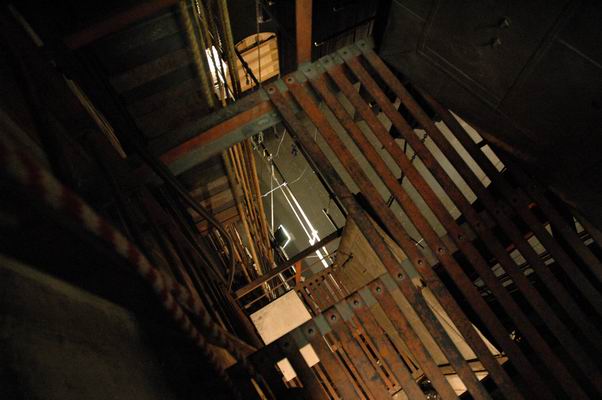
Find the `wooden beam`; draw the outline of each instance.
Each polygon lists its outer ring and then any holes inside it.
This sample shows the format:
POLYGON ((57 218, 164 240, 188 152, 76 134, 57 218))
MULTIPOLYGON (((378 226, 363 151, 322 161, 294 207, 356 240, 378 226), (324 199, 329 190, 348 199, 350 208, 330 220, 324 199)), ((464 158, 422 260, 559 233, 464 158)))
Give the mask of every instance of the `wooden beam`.
MULTIPOLYGON (((233 205, 233 206, 215 214, 214 218, 223 224, 231 223, 235 221, 240 217, 238 213, 238 209, 233 205)), ((198 230, 203 233, 209 229, 210 225, 207 220, 202 220, 195 222, 198 230)))
POLYGON ((186 171, 213 156, 218 155, 227 148, 279 123, 282 119, 274 109, 263 90, 259 90, 242 98, 234 103, 184 127, 182 130, 173 132, 149 143, 149 150, 154 154, 159 155, 162 161, 169 166, 173 173, 178 175, 186 171))
POLYGON ((296 0, 296 9, 295 13, 296 21, 296 36, 297 58, 297 64, 300 65, 304 63, 311 62, 312 48, 312 0, 296 0))
POLYGON ((166 8, 174 6, 178 1, 175 0, 156 0, 152 1, 147 1, 114 15, 73 34, 68 36, 63 40, 66 46, 73 50, 83 47, 113 33, 117 32, 158 13, 166 8))
POLYGON ((218 140, 237 128, 248 123, 272 110, 272 106, 267 102, 262 102, 250 109, 246 110, 235 116, 218 124, 173 148, 161 156, 161 160, 167 164, 170 164, 179 158, 191 151, 207 145, 209 143, 218 140))

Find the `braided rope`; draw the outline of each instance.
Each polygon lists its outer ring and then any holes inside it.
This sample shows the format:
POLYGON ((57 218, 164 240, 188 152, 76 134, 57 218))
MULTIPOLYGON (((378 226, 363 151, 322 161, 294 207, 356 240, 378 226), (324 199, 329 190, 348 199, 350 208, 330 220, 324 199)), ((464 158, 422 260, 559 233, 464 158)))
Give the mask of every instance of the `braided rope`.
POLYGON ((35 194, 53 209, 62 213, 73 219, 87 231, 111 246, 122 257, 128 261, 138 275, 148 282, 161 301, 162 305, 183 332, 201 351, 226 385, 230 387, 238 399, 242 399, 242 396, 218 361, 215 354, 208 346, 207 340, 194 326, 181 307, 174 299, 173 292, 178 300, 189 306, 193 312, 201 318, 201 322, 218 341, 238 359, 247 361, 212 321, 200 301, 193 298, 187 290, 157 269, 148 260, 125 236, 99 215, 78 196, 62 184, 46 170, 24 153, 16 150, 15 146, 5 137, 0 137, 0 172, 35 194))
POLYGON ((214 108, 215 104, 211 88, 213 86, 213 82, 210 83, 207 74, 201 53, 201 47, 203 50, 206 48, 202 30, 199 32, 199 36, 198 40, 202 43, 197 43, 197 39, 191 18, 188 12, 187 0, 179 0, 178 5, 182 20, 184 24, 186 36, 189 43, 189 49, 192 54, 196 71, 201 82, 202 89, 210 108, 214 108))

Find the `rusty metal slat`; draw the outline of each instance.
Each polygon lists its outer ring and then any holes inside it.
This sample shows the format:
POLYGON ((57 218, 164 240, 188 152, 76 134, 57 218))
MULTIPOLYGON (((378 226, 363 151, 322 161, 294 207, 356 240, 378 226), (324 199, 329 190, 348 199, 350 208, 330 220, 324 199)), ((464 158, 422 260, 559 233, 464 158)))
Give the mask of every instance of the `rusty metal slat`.
POLYGON ((314 281, 310 281, 308 287, 311 295, 314 300, 319 306, 322 311, 330 306, 335 303, 330 296, 327 290, 319 284, 319 282, 314 281))
POLYGON ((338 301, 347 296, 346 292, 338 283, 332 274, 332 266, 328 271, 329 273, 325 275, 323 283, 328 287, 331 293, 338 301))
MULTIPOLYGON (((355 366, 352 362, 347 352, 343 348, 338 338, 335 337, 332 333, 332 329, 329 327, 331 333, 329 335, 329 342, 336 353, 338 357, 340 357, 342 364, 344 364, 346 370, 353 382, 356 392, 361 394, 361 399, 370 399, 371 396, 369 391, 365 389, 365 385, 362 378, 357 370, 355 366)), ((327 326, 329 324, 324 320, 327 326)))
POLYGON ((297 292, 301 294, 304 300, 306 305, 311 309, 314 315, 317 315, 321 313, 321 311, 318 305, 310 295, 306 292, 306 288, 305 287, 301 287, 297 292))
MULTIPOLYGON (((394 195, 402 205, 416 226, 420 229, 432 248, 438 249, 437 256, 450 269, 460 269, 456 262, 450 257, 449 252, 445 252, 443 245, 440 240, 425 220, 420 217, 419 211, 412 202, 402 190, 388 168, 384 164, 377 165, 377 161, 382 161, 374 151, 373 147, 367 142, 362 147, 361 142, 355 142, 360 146, 369 160, 392 190, 394 195), (414 209, 409 212, 408 207, 414 209)), ((506 374, 502 370, 497 362, 491 355, 478 336, 470 324, 465 324, 463 334, 470 340, 472 335, 471 344, 487 366, 493 371, 493 374, 498 373, 502 378, 496 380, 504 385, 504 381, 508 382, 506 387, 511 386, 509 377, 503 378, 506 374), (486 362, 489 357, 489 363, 486 362)), ((389 209, 385 207, 379 207, 384 210, 385 214, 380 216, 392 231, 397 231, 396 238, 405 236, 398 227, 392 226, 395 217, 391 213, 389 209)), ((360 132, 347 115, 345 119, 341 121, 343 125, 347 127, 351 134, 355 131, 360 132)), ((416 251, 414 246, 410 245, 402 246, 408 254, 416 251)), ((373 201, 372 205, 378 212, 379 206, 384 206, 381 198, 380 204, 376 205, 373 201)), ((347 94, 349 93, 345 89, 354 90, 350 87, 340 88, 347 94)), ((457 318, 460 325, 462 323, 461 318, 457 318)), ((510 389, 510 393, 518 393, 510 389)), ((464 282, 471 286, 473 285, 469 282, 464 282)), ((367 114, 371 112, 366 109, 367 114)), ((500 332, 500 336, 505 334, 500 332)))
MULTIPOLYGON (((556 315, 549 305, 528 281, 525 275, 521 272, 492 232, 487 228, 478 215, 440 165, 436 165, 436 160, 430 160, 442 177, 439 181, 445 189, 450 188, 447 193, 498 260, 525 296, 534 309, 537 310, 552 332, 567 346, 570 353, 582 366, 585 371, 593 371, 592 380, 596 387, 601 382, 599 370, 581 347, 582 345, 574 338, 565 325, 556 315)), ((439 130, 412 99, 399 81, 388 70, 384 70, 382 60, 379 64, 375 53, 365 55, 391 89, 392 88, 437 144, 475 193, 484 195, 484 203, 490 203, 490 195, 486 192, 478 179, 445 139, 439 130)), ((557 287, 571 300, 566 292, 554 277, 545 274, 552 275, 524 239, 517 242, 518 249, 531 250, 531 254, 527 251, 525 256, 539 262, 544 275, 544 282, 552 290, 557 287)), ((512 229, 506 218, 499 218, 499 212, 493 212, 500 224, 512 238, 522 238, 517 228, 512 229)), ((418 141, 416 150, 420 156, 431 157, 430 152, 427 156, 428 149, 418 141)), ((576 307, 566 311, 575 311, 579 314, 580 310, 576 307)), ((581 322, 576 318, 576 324, 581 322)), ((581 312, 581 317, 586 317, 581 312)), ((593 343, 598 338, 594 337, 593 343)))
MULTIPOLYGON (((465 179, 484 204, 486 208, 495 218, 504 231, 516 246, 519 251, 525 258, 546 286, 557 298, 558 302, 575 325, 579 327, 584 334, 589 337, 593 345, 599 348, 602 346, 602 337, 597 329, 589 320, 589 319, 577 304, 573 298, 535 252, 531 245, 525 239, 516 225, 503 213, 503 209, 508 205, 501 201, 499 207, 488 191, 477 181, 479 186, 470 182, 469 175, 464 175, 465 179)), ((438 143, 436 137, 439 133, 435 131, 431 136, 438 146, 452 163, 456 169, 460 170, 453 160, 453 155, 457 155, 452 149, 448 149, 451 154, 447 154, 446 146, 450 142, 438 143)), ((463 166, 468 167, 465 163, 463 166)))
POLYGON ((389 292, 389 288, 381 281, 377 280, 369 284, 368 287, 372 295, 378 302, 394 325, 399 330, 402 338, 417 361, 420 367, 425 374, 431 381, 438 394, 444 399, 455 399, 457 396, 424 345, 414 331, 401 310, 389 292))
POLYGON ((524 173, 519 167, 504 158, 504 163, 511 166, 509 171, 520 183, 533 200, 538 204, 542 212, 547 216, 549 220, 560 233, 585 264, 589 266, 592 272, 601 283, 602 281, 602 264, 599 260, 583 242, 576 233, 576 232, 569 227, 566 222, 560 215, 556 209, 545 196, 540 185, 535 182, 524 173))
MULTIPOLYGON (((370 311, 367 305, 358 293, 355 293, 347 300, 363 327, 367 335, 371 338, 383 360, 386 363, 401 386, 410 399, 426 399, 424 394, 412 377, 405 364, 391 344, 385 336, 383 331, 370 311)), ((377 301, 372 297, 373 302, 377 301)))
POLYGON ((295 330, 278 340, 281 350, 283 351, 303 385, 304 389, 309 396, 308 398, 320 400, 328 400, 329 398, 322 385, 315 374, 309 366, 298 349, 303 346, 303 342, 298 343, 299 337, 301 333, 295 330))
MULTIPOLYGON (((354 220, 362 233, 366 238, 385 267, 392 275, 397 277, 397 283, 403 290, 404 295, 424 321, 429 321, 426 325, 435 326, 434 333, 438 336, 445 333, 421 296, 417 293, 415 288, 404 273, 391 251, 370 220, 367 214, 359 205, 353 195, 345 185, 325 156, 311 138, 311 135, 296 117, 284 97, 273 84, 266 89, 272 101, 281 114, 289 131, 295 138, 324 175, 325 179, 335 192, 350 215, 354 220)), ((457 397, 428 354, 424 353, 422 360, 428 360, 435 366, 435 370, 421 366, 425 372, 430 371, 431 380, 441 382, 435 374, 439 374, 445 385, 439 385, 437 389, 444 399, 452 399, 457 397)), ((411 339, 414 343, 414 347, 422 345, 414 332, 405 330, 404 336, 413 335, 411 339)), ((414 261, 418 265, 426 264, 426 260, 422 257, 414 261)))
MULTIPOLYGON (((555 366, 552 370, 568 393, 581 392, 582 397, 586 395, 577 384, 566 368, 542 337, 492 272, 483 256, 476 250, 472 244, 464 240, 465 234, 449 216, 447 212, 442 212, 437 218, 446 217, 442 221, 447 229, 453 232, 451 236, 475 268, 488 287, 498 299, 511 318, 513 318, 522 332, 529 340, 531 344, 538 352, 545 362, 555 366)), ((403 118, 393 106, 374 80, 356 60, 347 56, 345 61, 387 116, 420 156, 423 162, 435 176, 439 178, 435 160, 427 149, 423 145, 403 118)), ((450 196, 455 189, 455 185, 446 185, 444 181, 438 180, 450 196)), ((497 252, 503 262, 508 253, 497 252)), ((432 207, 436 204, 429 202, 432 210, 437 213, 437 207, 432 207)), ((341 50, 342 55, 350 54, 350 50, 341 50)), ((495 246, 496 240, 492 241, 486 241, 487 244, 495 246)), ((481 231, 485 239, 489 239, 486 231, 481 231)), ((406 172, 410 178, 411 165, 406 172)), ((429 188, 419 186, 418 190, 429 188)), ((377 123, 384 129, 383 123, 377 123)), ((521 278, 517 274, 515 278, 521 278)), ((420 193, 424 196, 424 191, 420 193)))
MULTIPOLYGON (((342 164, 358 185, 361 190, 385 224, 394 234, 404 252, 409 255, 418 252, 416 248, 409 240, 406 233, 399 222, 395 223, 396 218, 365 174, 350 152, 341 141, 305 88, 295 80, 291 75, 284 79, 290 92, 303 109, 334 152, 342 164)), ((448 358, 471 393, 478 398, 489 398, 489 394, 476 378, 469 366, 449 337, 444 333, 437 338, 439 345, 448 358)), ((444 262, 456 263, 453 259, 440 240, 425 220, 421 227, 426 231, 421 233, 439 242, 431 248, 438 248, 436 254, 444 262)), ((410 207, 409 215, 413 222, 421 213, 413 202, 408 201, 403 203, 410 207)), ((438 323, 432 326, 435 329, 442 326, 438 323)))
POLYGON ((340 398, 337 393, 333 386, 322 365, 318 363, 311 368, 318 377, 327 393, 328 393, 329 398, 332 398, 336 400, 339 400, 340 398))
POLYGON ((598 228, 588 221, 588 219, 582 214, 578 213, 573 210, 578 221, 589 235, 591 236, 598 246, 602 248, 602 232, 598 228))
MULTIPOLYGON (((584 371, 594 371, 589 375, 597 388, 601 382, 599 370, 581 347, 582 345, 574 338, 565 325, 556 315, 549 305, 531 285, 490 230, 482 228, 482 224, 477 214, 459 191, 448 191, 448 195, 452 198, 467 219, 478 232, 486 244, 525 296, 534 309, 538 311, 545 323, 555 335, 568 349, 571 356, 582 366, 584 371)), ((455 167, 465 167, 457 170, 466 178, 471 176, 467 164, 457 163, 451 155, 458 155, 449 147, 443 146, 447 143, 437 140, 441 134, 435 126, 428 130, 441 149, 455 167)), ((449 181, 442 185, 446 188, 451 186, 456 187, 450 179, 446 179, 449 181)), ((394 89, 398 81, 392 82, 387 80, 388 85, 394 89)), ((417 149, 419 156, 429 150, 425 149, 417 149)), ((543 283, 552 284, 558 280, 554 279, 543 283)), ((502 225, 508 228, 506 221, 500 221, 502 225)), ((543 271, 549 272, 544 265, 543 271)), ((539 256, 534 258, 540 262, 539 256)), ((445 173, 440 167, 440 172, 445 173)), ((532 250, 531 246, 527 247, 532 250)))
MULTIPOLYGON (((434 129, 430 135, 458 171, 462 173, 465 180, 481 200, 486 208, 495 219, 542 280, 549 290, 557 296, 558 301, 575 323, 586 335, 591 336, 591 340, 596 346, 600 346, 602 339, 597 328, 592 325, 589 320, 567 291, 535 252, 532 247, 526 240, 518 228, 503 212, 505 204, 498 207, 492 196, 481 183, 467 165, 458 155, 438 129, 434 129)), ((485 157, 469 137, 462 138, 465 134, 460 135, 459 131, 463 129, 447 111, 429 95, 423 92, 423 96, 442 118, 450 128, 462 142, 470 141, 465 148, 475 160, 491 165, 487 160, 476 160, 485 157)), ((503 176, 496 179, 503 180, 503 176)), ((500 173, 488 171, 490 173, 500 173)))
POLYGON ((375 399, 384 399, 390 396, 385 384, 360 346, 352 334, 348 325, 348 318, 343 317, 334 307, 324 312, 325 317, 335 334, 339 339, 344 349, 349 355, 358 372, 366 385, 367 389, 375 399))
POLYGON ((538 239, 549 251, 568 276, 599 313, 602 311, 602 299, 599 293, 555 241, 551 237, 529 208, 529 203, 521 189, 515 191, 498 171, 493 164, 476 145, 453 116, 430 96, 424 93, 424 97, 435 109, 457 139, 488 176, 496 178, 494 183, 509 201, 522 219, 530 226, 538 239))
MULTIPOLYGON (((420 212, 398 183, 396 179, 358 127, 333 94, 329 92, 324 77, 309 73, 305 68, 306 74, 311 77, 310 82, 321 96, 343 126, 348 132, 391 191, 400 204, 411 218, 413 223, 420 229, 432 248, 444 249, 443 244, 424 218, 419 217, 420 212)), ((439 290, 434 292, 441 296, 452 316, 475 352, 498 383, 512 397, 519 397, 518 392, 505 372, 491 354, 481 339, 447 291, 441 289, 443 285, 438 283, 439 290)), ((338 71, 330 71, 344 93, 348 95, 354 90, 349 82, 346 86, 339 78, 338 71)), ((446 253, 448 257, 444 258, 440 250, 438 258, 452 270, 461 270, 456 262, 446 253)), ((477 304, 476 309, 485 312, 488 308, 474 288, 471 298, 476 300, 473 304, 477 304)), ((410 255, 417 251, 412 244, 407 244, 402 248, 410 255)), ((497 337, 503 337, 507 336, 501 324, 497 324, 497 337)), ((382 219, 392 224, 394 219, 389 210, 382 219)), ((428 204, 432 204, 438 200, 431 190, 428 204)), ((428 272, 424 274, 427 282, 435 280, 433 274, 428 272)), ((401 154, 391 154, 398 159, 406 159, 402 151, 401 154)), ((438 207, 439 214, 446 211, 441 203, 438 207)), ((489 321, 496 321, 495 316, 489 311, 489 321)), ((464 279, 465 287, 473 287, 472 283, 464 279)), ((409 163, 406 158, 407 163, 401 169, 407 172, 409 163)), ((399 231, 398 237, 404 236, 398 229, 391 227, 392 231, 399 231)), ((414 170, 414 175, 408 172, 408 176, 412 175, 416 182, 415 175, 419 173, 414 170)), ((428 187, 427 183, 423 181, 418 185, 428 187)), ((373 113, 365 107, 364 113, 373 113)), ((508 344, 515 346, 511 341, 507 340, 508 344)), ((375 209, 380 208, 372 203, 375 209)))
POLYGON ((310 321, 303 325, 301 330, 317 354, 324 368, 332 379, 337 392, 341 395, 343 399, 360 399, 357 393, 353 388, 353 384, 349 378, 345 373, 345 369, 329 348, 314 321, 310 321))
POLYGON ((365 332, 362 326, 359 326, 357 318, 351 318, 352 323, 348 323, 350 329, 354 338, 364 352, 367 356, 370 362, 380 377, 384 384, 386 389, 389 393, 399 391, 399 384, 396 379, 392 375, 386 364, 383 364, 381 360, 382 358, 378 353, 372 340, 365 332))
POLYGON ((330 306, 338 301, 332 294, 330 290, 324 281, 324 277, 320 276, 315 282, 315 287, 319 288, 320 292, 320 296, 318 296, 322 299, 325 299, 326 303, 330 306))
MULTIPOLYGON (((568 276, 593 306, 598 314, 602 316, 602 297, 598 291, 562 247, 537 218, 529 208, 530 201, 521 189, 511 189, 508 187, 504 192, 509 193, 511 202, 514 208, 530 227, 537 238, 562 268, 568 276)), ((504 183, 500 180, 498 183, 501 187, 504 183)))

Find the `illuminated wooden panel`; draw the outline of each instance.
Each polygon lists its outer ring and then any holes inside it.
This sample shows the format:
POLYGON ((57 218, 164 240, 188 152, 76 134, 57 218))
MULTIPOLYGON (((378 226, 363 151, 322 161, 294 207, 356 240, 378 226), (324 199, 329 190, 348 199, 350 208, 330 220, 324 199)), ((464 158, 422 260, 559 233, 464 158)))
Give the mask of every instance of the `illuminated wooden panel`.
MULTIPOLYGON (((278 46, 277 39, 274 33, 265 32, 258 35, 252 35, 241 41, 235 46, 255 76, 261 83, 279 75, 279 65, 278 46)), ((243 92, 255 86, 253 80, 247 73, 241 62, 237 61, 237 69, 243 92)))

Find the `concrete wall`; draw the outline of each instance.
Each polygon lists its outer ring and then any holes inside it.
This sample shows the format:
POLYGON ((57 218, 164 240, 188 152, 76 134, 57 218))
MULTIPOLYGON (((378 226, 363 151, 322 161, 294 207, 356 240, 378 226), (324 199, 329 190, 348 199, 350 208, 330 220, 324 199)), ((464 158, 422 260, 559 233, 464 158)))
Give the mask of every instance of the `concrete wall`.
MULTIPOLYGON (((123 308, 29 267, 0 256, 0 398, 4 400, 21 399, 104 399, 166 399, 203 398, 202 393, 207 391, 207 381, 218 381, 204 365, 183 337, 170 333, 154 333, 123 308)), ((217 390, 212 393, 212 398, 220 398, 217 390)))

